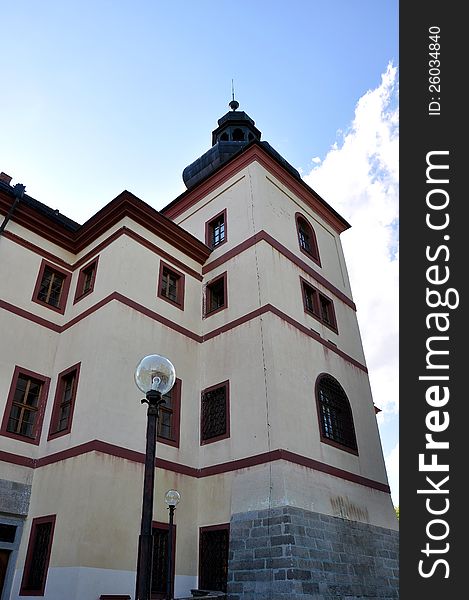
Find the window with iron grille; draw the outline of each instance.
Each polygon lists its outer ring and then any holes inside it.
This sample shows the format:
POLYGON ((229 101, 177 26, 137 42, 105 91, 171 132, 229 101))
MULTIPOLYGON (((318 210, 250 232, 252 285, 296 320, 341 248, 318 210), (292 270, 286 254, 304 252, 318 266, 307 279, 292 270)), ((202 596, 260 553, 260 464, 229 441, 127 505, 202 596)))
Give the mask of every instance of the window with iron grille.
POLYGON ((320 292, 303 279, 301 279, 305 312, 306 311, 338 334, 337 322, 336 320, 334 306, 332 300, 320 292))
POLYGON ((43 596, 46 582, 56 516, 51 514, 50 516, 37 518, 33 519, 25 564, 21 586, 20 595, 30 595, 43 596))
POLYGON ((45 404, 49 386, 49 379, 40 375, 19 367, 15 367, 11 386, 0 431, 1 434, 35 444, 39 443, 45 404))
POLYGON ((74 302, 76 302, 88 295, 93 291, 95 282, 98 261, 98 257, 95 259, 80 270, 78 277, 76 290, 74 302))
POLYGON ((205 315, 208 316, 227 307, 227 293, 226 272, 221 275, 207 284, 205 292, 205 315))
MULTIPOLYGON (((169 538, 169 524, 154 522, 152 527, 153 541, 153 562, 151 588, 151 598, 159 599, 166 598, 167 582, 167 577, 169 538)), ((174 575, 176 539, 176 525, 173 524, 173 543, 172 562, 173 570, 171 583, 173 584, 174 580, 174 575)))
POLYGON ((224 211, 208 222, 206 224, 206 243, 210 248, 215 248, 227 241, 226 232, 226 209, 224 211))
POLYGON ((220 526, 203 527, 200 529, 199 540, 199 586, 200 590, 217 591, 227 592, 228 564, 229 542, 229 524, 219 525, 220 526))
POLYGON ((78 383, 78 378, 80 367, 80 363, 71 367, 59 374, 51 420, 48 439, 64 435, 70 432, 78 383))
POLYGON ((319 250, 315 233, 312 227, 306 219, 299 213, 296 213, 296 219, 297 231, 300 250, 311 258, 314 262, 320 266, 319 250))
POLYGON ((208 388, 202 392, 201 409, 201 444, 211 443, 229 437, 230 433, 229 428, 229 381, 208 388))
POLYGON ((352 413, 349 401, 342 387, 336 379, 329 375, 325 374, 318 377, 316 385, 316 393, 319 417, 321 436, 322 441, 324 441, 357 454, 357 445, 352 413))
POLYGON ((63 314, 64 313, 71 277, 70 273, 63 270, 43 260, 42 262, 32 299, 36 302, 63 314))
POLYGON ((184 275, 170 267, 161 261, 157 296, 182 309, 184 308, 184 275))
POLYGON ((157 435, 157 441, 174 446, 179 447, 180 406, 181 392, 181 379, 176 379, 174 386, 168 393, 163 396, 165 403, 160 406, 159 413, 157 435))

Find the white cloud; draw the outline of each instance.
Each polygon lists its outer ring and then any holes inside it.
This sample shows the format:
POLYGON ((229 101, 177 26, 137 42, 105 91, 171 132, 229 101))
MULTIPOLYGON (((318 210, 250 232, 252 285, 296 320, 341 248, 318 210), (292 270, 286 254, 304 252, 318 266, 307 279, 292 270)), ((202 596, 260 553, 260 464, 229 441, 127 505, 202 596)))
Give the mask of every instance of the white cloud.
POLYGON ((359 321, 375 404, 383 410, 383 416, 398 412, 398 147, 397 68, 390 64, 382 76, 381 84, 375 89, 367 91, 357 102, 354 119, 348 131, 340 134, 340 140, 335 142, 320 164, 316 162, 310 173, 304 176, 305 181, 350 222, 353 227, 341 236, 359 321))

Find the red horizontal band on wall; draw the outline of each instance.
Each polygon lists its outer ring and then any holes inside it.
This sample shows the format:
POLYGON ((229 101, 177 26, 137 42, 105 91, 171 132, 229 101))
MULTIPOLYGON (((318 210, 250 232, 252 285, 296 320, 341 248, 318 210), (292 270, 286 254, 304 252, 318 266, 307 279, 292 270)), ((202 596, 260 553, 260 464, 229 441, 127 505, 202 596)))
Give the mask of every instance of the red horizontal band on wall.
POLYGON ((272 305, 268 304, 201 336, 189 330, 117 292, 114 292, 67 323, 61 326, 4 301, 0 299, 0 307, 12 313, 59 333, 65 331, 111 302, 117 301, 187 337, 199 343, 208 341, 263 314, 270 313, 275 315, 282 320, 321 344, 348 362, 366 373, 368 372, 367 367, 338 348, 333 344, 324 339, 318 334, 295 320, 272 305))
MULTIPOLYGON (((389 494, 391 488, 387 485, 301 455, 282 449, 277 449, 272 451, 244 458, 205 467, 200 469, 157 458, 155 466, 160 469, 170 471, 195 478, 203 478, 261 465, 281 460, 358 484, 369 488, 378 490, 389 494)), ((133 462, 144 464, 145 460, 145 454, 99 440, 94 440, 72 448, 37 459, 30 458, 6 452, 0 451, 0 460, 32 468, 39 468, 92 452, 98 452, 133 462)))

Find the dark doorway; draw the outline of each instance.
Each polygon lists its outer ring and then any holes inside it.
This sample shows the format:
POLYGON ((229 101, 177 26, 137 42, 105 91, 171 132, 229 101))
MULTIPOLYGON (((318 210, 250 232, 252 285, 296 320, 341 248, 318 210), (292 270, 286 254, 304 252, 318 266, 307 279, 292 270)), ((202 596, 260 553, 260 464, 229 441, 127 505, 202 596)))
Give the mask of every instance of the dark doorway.
POLYGON ((199 589, 203 590, 220 591, 227 592, 228 560, 229 538, 229 524, 200 528, 199 547, 199 589))
MULTIPOLYGON (((167 581, 168 556, 169 534, 169 525, 162 523, 153 523, 153 565, 152 574, 151 595, 152 599, 160 599, 166 597, 167 581)), ((175 553, 176 541, 176 526, 173 524, 173 541, 172 564, 172 595, 174 595, 175 553)))

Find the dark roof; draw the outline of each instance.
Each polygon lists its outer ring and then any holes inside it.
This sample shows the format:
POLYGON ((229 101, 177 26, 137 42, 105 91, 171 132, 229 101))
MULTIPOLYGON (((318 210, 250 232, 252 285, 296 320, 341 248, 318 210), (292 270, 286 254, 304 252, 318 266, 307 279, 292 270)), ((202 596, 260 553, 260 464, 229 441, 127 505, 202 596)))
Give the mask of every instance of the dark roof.
MULTIPOLYGON (((26 194, 21 197, 20 202, 31 207, 51 220, 73 232, 78 230, 81 226, 80 224, 67 217, 61 213, 57 209, 53 209, 26 194)), ((12 196, 12 205, 15 197, 14 187, 5 182, 0 179, 0 189, 6 192, 12 196)))

